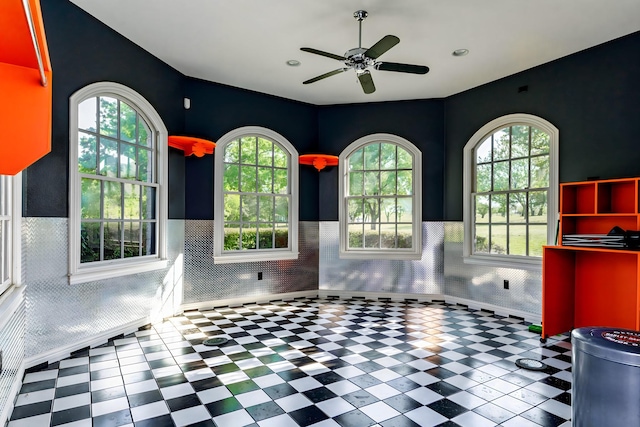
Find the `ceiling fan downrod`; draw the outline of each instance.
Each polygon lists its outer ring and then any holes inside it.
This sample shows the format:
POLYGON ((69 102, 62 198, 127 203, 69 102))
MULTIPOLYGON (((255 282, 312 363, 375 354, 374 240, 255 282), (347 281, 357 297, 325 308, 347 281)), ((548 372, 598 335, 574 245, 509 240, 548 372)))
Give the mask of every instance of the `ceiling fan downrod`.
POLYGON ((359 10, 355 12, 354 13, 354 17, 359 23, 359 43, 358 48, 362 47, 361 41, 362 37, 362 21, 367 18, 368 14, 368 12, 364 10, 359 10))

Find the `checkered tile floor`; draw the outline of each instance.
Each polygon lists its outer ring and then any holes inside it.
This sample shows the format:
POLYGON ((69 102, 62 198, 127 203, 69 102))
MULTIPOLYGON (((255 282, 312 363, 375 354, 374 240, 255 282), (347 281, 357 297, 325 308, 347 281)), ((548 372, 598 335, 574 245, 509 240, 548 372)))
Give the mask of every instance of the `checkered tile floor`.
POLYGON ((442 303, 429 303, 320 299, 300 299, 288 302, 278 302, 187 312, 163 323, 80 353, 37 372, 26 374, 8 427, 67 426, 219 426, 302 427, 419 426, 570 426, 571 348, 566 336, 550 338, 544 347, 522 321, 442 303), (524 356, 544 361, 549 368, 541 372, 518 369, 513 361, 524 356), (231 340, 220 348, 202 345, 204 340, 218 335, 231 340))

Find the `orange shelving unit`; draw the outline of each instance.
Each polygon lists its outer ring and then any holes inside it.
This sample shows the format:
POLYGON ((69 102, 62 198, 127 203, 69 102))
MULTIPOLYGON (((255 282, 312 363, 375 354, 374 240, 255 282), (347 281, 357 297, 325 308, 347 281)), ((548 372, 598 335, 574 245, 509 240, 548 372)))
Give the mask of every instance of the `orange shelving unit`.
POLYGON ((640 250, 621 246, 621 242, 608 243, 600 242, 585 246, 571 239, 577 235, 579 241, 606 235, 616 226, 626 230, 640 230, 639 178, 630 178, 560 184, 560 210, 559 245, 543 247, 542 332, 541 341, 545 341, 547 337, 585 326, 604 326, 640 330, 640 250))

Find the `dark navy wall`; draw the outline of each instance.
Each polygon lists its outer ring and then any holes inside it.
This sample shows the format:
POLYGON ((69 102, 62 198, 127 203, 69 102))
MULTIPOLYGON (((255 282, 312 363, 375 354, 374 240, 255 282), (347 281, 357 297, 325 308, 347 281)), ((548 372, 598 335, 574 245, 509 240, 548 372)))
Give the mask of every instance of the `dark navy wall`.
MULTIPOLYGON (((41 4, 53 73, 52 151, 26 170, 26 199, 23 215, 31 217, 68 217, 69 97, 77 90, 89 84, 102 81, 111 81, 125 85, 138 92, 152 104, 161 117, 170 134, 182 132, 184 122, 182 92, 183 75, 107 27, 68 1, 43 1, 41 4)), ((170 180, 169 195, 171 200, 169 214, 171 218, 184 216, 183 180, 174 173, 170 180)), ((176 164, 182 161, 178 153, 172 152, 170 162, 174 171, 180 171, 176 164)))
MULTIPOLYGON (((422 211, 423 220, 442 220, 443 216, 444 156, 444 102, 440 100, 418 100, 410 101, 341 105, 320 107, 318 116, 319 128, 319 148, 324 153, 338 155, 350 144, 361 137, 376 133, 389 133, 405 138, 422 151, 423 180, 422 211)), ((331 168, 320 173, 320 193, 319 220, 324 221, 338 221, 338 175, 337 168, 331 168)))
MULTIPOLYGON (((243 126, 258 126, 270 129, 282 135, 297 149, 300 155, 316 151, 318 134, 317 107, 312 105, 196 79, 187 78, 185 82, 185 97, 191 98, 191 108, 185 112, 185 132, 190 135, 215 141, 228 132, 243 126)), ((186 219, 213 219, 213 155, 200 158, 191 156, 186 159, 186 219)), ((299 219, 303 221, 318 221, 318 182, 317 173, 312 167, 300 166, 300 180, 299 219)))
POLYGON ((462 220, 463 148, 473 134, 485 124, 498 117, 513 113, 526 113, 540 116, 559 128, 560 182, 581 181, 591 177, 610 178, 640 176, 640 36, 639 32, 450 97, 446 99, 445 216, 446 220, 462 220), (519 93, 517 88, 528 85, 528 91, 519 93))

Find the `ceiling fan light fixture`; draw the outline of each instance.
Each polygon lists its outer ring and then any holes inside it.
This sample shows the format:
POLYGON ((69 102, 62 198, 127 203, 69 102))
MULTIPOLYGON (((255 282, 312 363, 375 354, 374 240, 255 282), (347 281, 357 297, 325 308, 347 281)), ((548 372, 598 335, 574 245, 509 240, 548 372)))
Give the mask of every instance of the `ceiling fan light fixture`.
POLYGON ((291 59, 292 60, 287 60, 286 63, 287 65, 292 67, 296 67, 301 65, 301 62, 297 60, 291 59))
POLYGON ((457 49, 452 52, 452 56, 458 57, 465 56, 469 53, 469 50, 467 49, 461 48, 463 49, 457 49))

